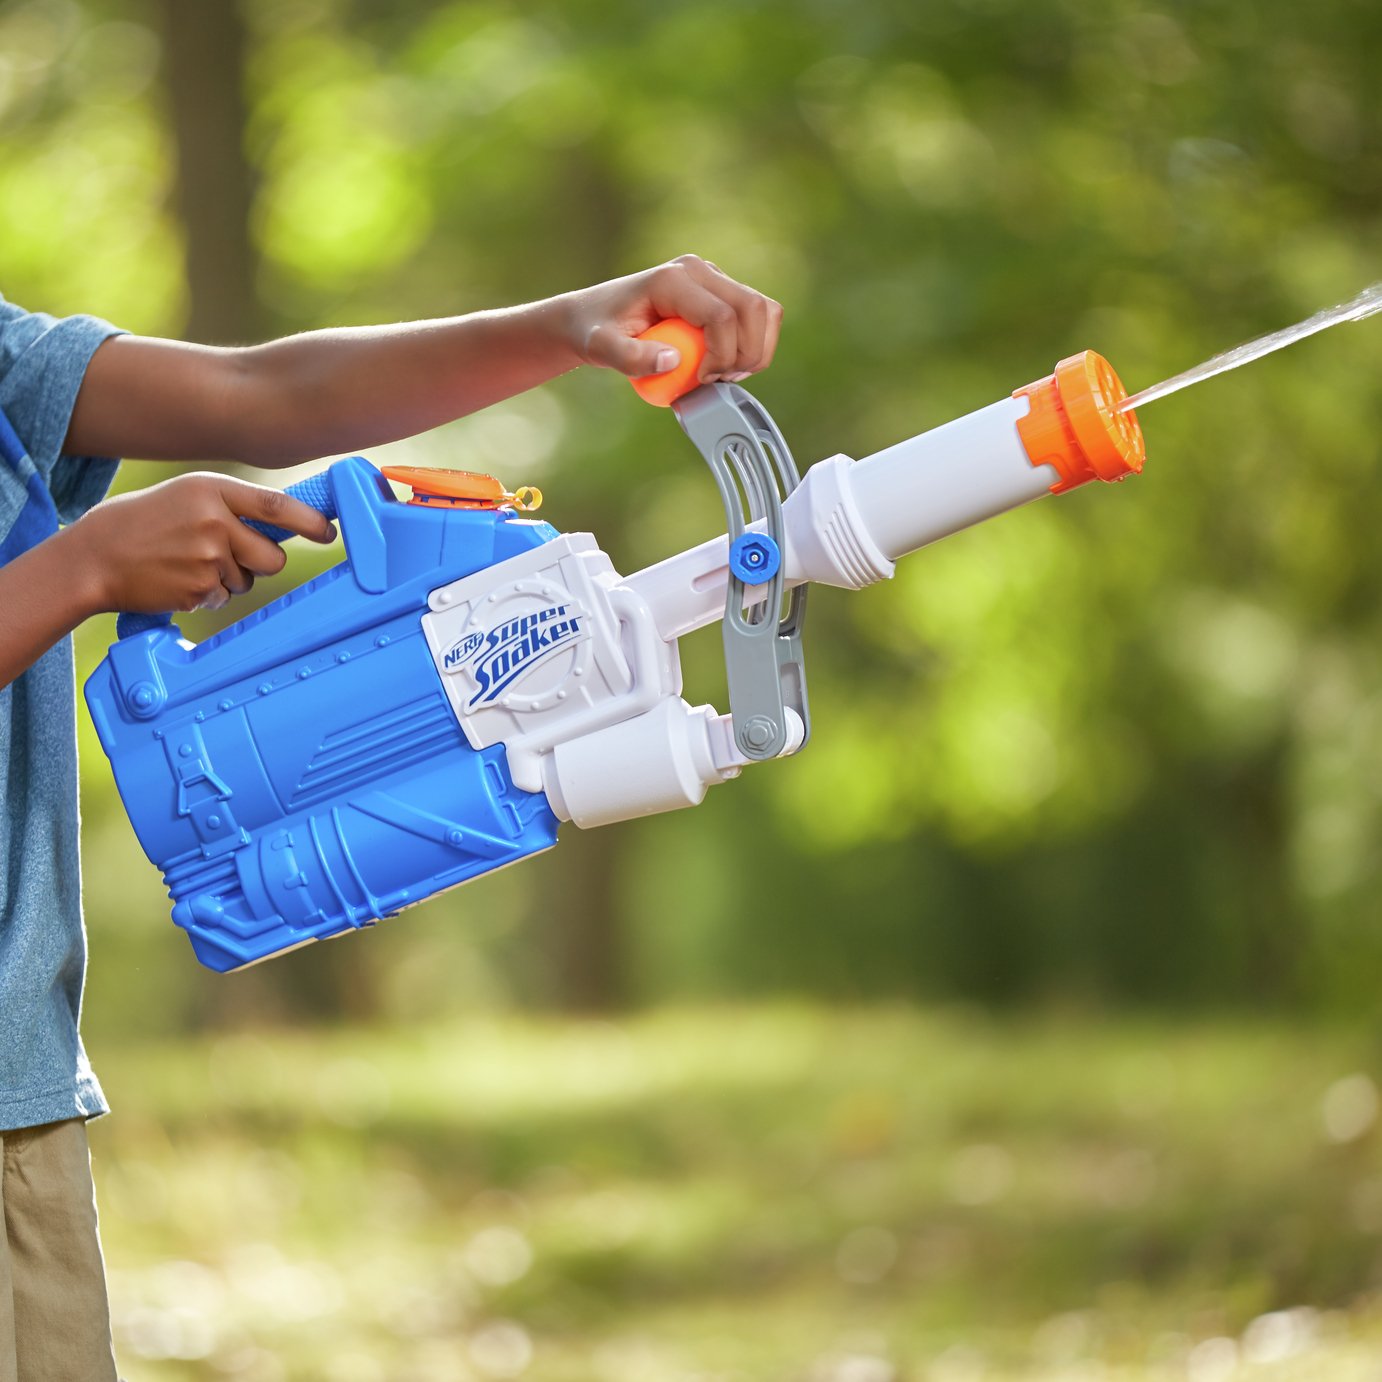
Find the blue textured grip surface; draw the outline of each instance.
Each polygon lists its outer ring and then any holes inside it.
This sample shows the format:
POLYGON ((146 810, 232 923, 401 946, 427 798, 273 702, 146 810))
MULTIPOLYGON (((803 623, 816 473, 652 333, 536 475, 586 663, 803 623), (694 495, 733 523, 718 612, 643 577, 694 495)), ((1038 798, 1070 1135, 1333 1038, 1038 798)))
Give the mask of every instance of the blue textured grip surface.
MULTIPOLYGON (((329 471, 323 471, 306 478, 288 487, 284 492, 333 520, 338 516, 335 498, 329 478, 329 471)), ((295 535, 291 530, 255 520, 243 519, 249 527, 276 542, 282 542, 295 535)))
MULTIPOLYGON (((327 470, 308 477, 288 487, 284 492, 333 520, 338 516, 335 497, 327 470)), ((116 636, 121 639, 170 625, 173 621, 170 613, 142 613, 124 612, 117 617, 116 636)), ((280 543, 295 535, 291 530, 255 520, 241 519, 251 528, 272 540, 280 543)))
POLYGON ((169 626, 172 622, 172 614, 167 612, 152 613, 122 612, 118 615, 116 628, 117 638, 122 639, 146 632, 153 629, 169 626))

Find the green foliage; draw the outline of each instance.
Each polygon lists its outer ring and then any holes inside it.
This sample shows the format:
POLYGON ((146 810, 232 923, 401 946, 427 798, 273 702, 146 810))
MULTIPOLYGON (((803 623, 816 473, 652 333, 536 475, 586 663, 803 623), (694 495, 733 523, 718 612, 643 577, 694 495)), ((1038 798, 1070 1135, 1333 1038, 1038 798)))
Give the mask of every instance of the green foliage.
MULTIPOLYGON (((787 323, 775 368, 754 385, 806 464, 838 450, 857 457, 1005 395, 1085 345, 1103 351, 1135 388, 1376 280, 1382 138, 1374 65, 1382 13, 1366 4, 1018 4, 1016 0, 883 4, 377 3, 372 0, 257 0, 242 7, 251 36, 249 153, 260 177, 256 221, 265 309, 281 329, 462 311, 547 294, 693 249, 786 302, 787 323)), ((1375 919, 1382 820, 1377 518, 1382 327, 1353 325, 1147 409, 1148 472, 1115 492, 1088 490, 1004 519, 908 560, 887 588, 815 596, 808 637, 816 737, 800 760, 752 772, 690 815, 623 828, 619 884, 636 998, 691 992, 963 993, 980 997, 1372 1005, 1382 945, 1375 919)), ((181 310, 167 130, 154 78, 156 11, 131 1, 0 4, 5 69, 0 229, 11 297, 37 306, 101 312, 141 330, 177 331, 181 310)), ((579 376, 389 451, 389 460, 462 464, 545 485, 552 522, 596 531, 625 570, 708 535, 717 521, 710 486, 673 424, 608 377, 579 376)), ((251 980, 249 1010, 272 1008, 319 966, 382 1013, 410 975, 435 1013, 522 987, 535 883, 522 871, 431 904, 339 960, 304 957, 288 978, 251 980), (448 995, 423 979, 442 958, 463 979, 448 995)), ((157 923, 163 904, 114 807, 109 775, 85 739, 89 895, 98 952, 123 978, 92 1006, 112 1026, 227 1009, 157 923)), ((689 696, 724 699, 712 634, 687 648, 689 696)), ((98 622, 79 653, 92 666, 110 629, 98 622)))
POLYGON ((157 330, 173 323, 182 291, 176 230, 161 207, 167 190, 167 138, 154 92, 159 48, 141 7, 109 1, 91 4, 28 3, 0 5, 0 126, 5 133, 0 145, 0 235, 6 269, 5 296, 56 313, 88 311, 107 314, 134 329, 157 330))

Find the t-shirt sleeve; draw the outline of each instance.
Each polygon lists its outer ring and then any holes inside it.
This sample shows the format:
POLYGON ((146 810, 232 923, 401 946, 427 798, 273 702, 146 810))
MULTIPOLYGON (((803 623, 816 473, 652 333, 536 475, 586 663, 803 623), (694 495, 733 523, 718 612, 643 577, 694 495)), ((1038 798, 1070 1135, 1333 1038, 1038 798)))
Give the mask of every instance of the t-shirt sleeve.
POLYGON ((84 315, 56 318, 44 313, 30 313, 0 297, 0 405, 48 487, 61 521, 71 523, 105 495, 117 469, 118 459, 67 455, 62 449, 78 393, 88 365, 98 346, 121 330, 97 317, 84 315))

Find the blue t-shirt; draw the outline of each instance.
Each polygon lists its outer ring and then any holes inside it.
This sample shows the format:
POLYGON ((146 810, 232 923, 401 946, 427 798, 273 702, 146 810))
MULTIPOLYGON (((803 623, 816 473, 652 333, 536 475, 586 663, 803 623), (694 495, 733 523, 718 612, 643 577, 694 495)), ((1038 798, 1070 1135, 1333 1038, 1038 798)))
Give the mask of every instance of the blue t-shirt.
MULTIPOLYGON (((0 1007, 0 1131, 107 1112, 104 1096, 82 1049, 78 1028, 86 955, 80 896, 75 691, 72 640, 67 636, 0 693, 0 1007)), ((61 452, 75 401, 92 354, 118 328, 88 315, 60 319, 24 311, 0 298, 0 409, 8 423, 0 419, 0 563, 7 562, 75 519, 106 493, 118 463, 110 459, 72 457, 61 452)))

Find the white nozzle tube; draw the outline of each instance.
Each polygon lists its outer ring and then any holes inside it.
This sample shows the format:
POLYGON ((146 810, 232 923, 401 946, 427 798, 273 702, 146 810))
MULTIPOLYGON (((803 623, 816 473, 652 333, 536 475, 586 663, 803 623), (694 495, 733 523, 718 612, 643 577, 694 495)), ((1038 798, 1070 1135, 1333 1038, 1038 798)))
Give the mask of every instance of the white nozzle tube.
MULTIPOLYGON (((790 587, 810 581, 856 589, 892 574, 894 560, 931 542, 1046 494, 1060 478, 1052 465, 1032 465, 1017 429, 1017 421, 1028 413, 1027 397, 1003 400, 856 462, 837 456, 815 465, 784 503, 786 581, 790 587)), ((728 579, 727 539, 722 536, 625 578, 652 609, 661 635, 670 641, 723 616, 728 579)))
POLYGON ((852 488, 859 509, 875 542, 894 560, 936 540, 1049 493, 1060 478, 1053 466, 1033 466, 1019 435, 1016 424, 1030 409, 1027 398, 1008 398, 862 459, 851 471, 852 488))

